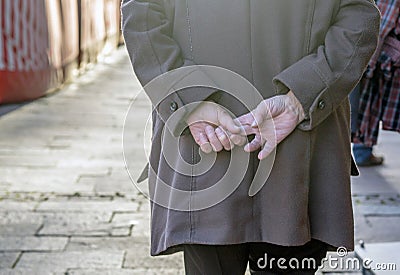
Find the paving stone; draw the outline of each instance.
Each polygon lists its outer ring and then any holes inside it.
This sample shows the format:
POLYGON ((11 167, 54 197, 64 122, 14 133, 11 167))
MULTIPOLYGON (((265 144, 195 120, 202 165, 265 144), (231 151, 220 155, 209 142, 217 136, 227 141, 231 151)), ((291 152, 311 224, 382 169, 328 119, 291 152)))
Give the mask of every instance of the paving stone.
POLYGON ((400 217, 394 217, 386 216, 382 217, 378 216, 372 216, 370 217, 364 217, 364 227, 358 219, 359 224, 357 228, 357 222, 356 225, 356 240, 363 240, 367 243, 368 242, 387 242, 400 241, 400 217))
POLYGON ((43 219, 41 214, 35 212, 21 211, 15 210, 13 211, 0 211, 0 225, 4 226, 5 225, 15 223, 13 224, 25 223, 36 223, 34 222, 42 223, 43 219))
MULTIPOLYGON (((113 230, 122 228, 110 223, 112 212, 103 212, 99 209, 100 212, 92 211, 79 212, 75 211, 57 212, 43 213, 43 220, 44 218, 43 226, 37 234, 39 236, 90 236, 107 236, 112 235, 113 230)), ((130 230, 128 226, 127 229, 124 231, 126 235, 129 235, 130 230)), ((69 200, 65 203, 71 203, 69 200)), ((122 234, 121 230, 119 233, 122 234)))
POLYGON ((323 267, 319 270, 324 274, 339 274, 350 273, 354 275, 354 273, 360 273, 362 270, 362 263, 356 256, 354 252, 349 252, 347 256, 339 257, 336 252, 328 252, 326 258, 323 263, 323 267))
POLYGON ((96 223, 106 223, 110 221, 112 216, 112 212, 96 211, 77 213, 72 212, 68 213, 62 212, 31 212, 11 211, 6 212, 0 212, 0 224, 2 225, 24 223, 46 223, 70 223, 76 221, 84 221, 96 223))
POLYGON ((365 243, 363 247, 357 245, 355 248, 356 253, 359 258, 364 260, 373 273, 378 275, 383 274, 398 274, 400 267, 400 257, 399 259, 398 254, 400 247, 400 242, 386 242, 382 243, 365 243))
POLYGON ((387 183, 397 191, 397 193, 400 193, 400 180, 399 159, 400 153, 399 138, 399 134, 395 132, 387 131, 380 131, 379 136, 380 143, 375 148, 377 152, 382 154, 385 158, 384 165, 378 168, 379 173, 384 176, 387 183))
POLYGON ((88 184, 94 186, 94 192, 99 195, 104 194, 109 195, 107 194, 114 195, 117 193, 127 195, 131 195, 136 194, 136 189, 133 184, 130 180, 128 174, 126 173, 122 176, 118 175, 118 176, 94 177, 81 177, 78 182, 80 184, 88 184))
POLYGON ((112 236, 118 237, 129 236, 131 233, 131 226, 125 227, 115 227, 115 226, 111 229, 110 234, 112 236))
POLYGON ((66 269, 64 270, 61 269, 57 271, 51 268, 36 267, 33 267, 29 268, 12 268, 14 269, 8 268, 0 268, 0 274, 5 275, 28 275, 26 274, 33 275, 65 275, 66 273, 66 269))
POLYGON ((80 176, 75 172, 71 172, 71 169, 53 169, 18 167, 10 169, 4 167, 0 167, 0 173, 2 176, 1 182, 8 183, 8 186, 4 186, 4 191, 13 192, 41 192, 45 191, 47 192, 70 193, 86 191, 91 191, 94 187, 89 186, 74 184, 80 176))
POLYGON ((63 201, 47 201, 39 204, 37 208, 38 211, 75 211, 79 212, 83 210, 88 211, 137 211, 138 207, 138 203, 130 200, 120 199, 116 199, 112 201, 105 201, 103 202, 88 200, 75 201, 70 203, 66 203, 63 201))
POLYGON ((185 274, 183 269, 165 268, 158 268, 146 269, 140 268, 128 269, 124 268, 124 269, 75 269, 68 270, 67 275, 96 275, 100 274, 105 275, 161 275, 159 274, 166 275, 183 275, 185 274))
POLYGON ((110 159, 96 159, 70 158, 66 158, 62 160, 61 160, 57 163, 57 167, 61 167, 62 168, 66 167, 68 168, 75 167, 83 169, 88 168, 92 168, 101 169, 105 171, 108 171, 108 169, 113 168, 124 167, 125 165, 122 159, 123 158, 114 160, 110 159))
POLYGON ((357 195, 380 194, 390 194, 397 193, 395 188, 392 187, 386 179, 385 176, 379 173, 373 168, 360 168, 360 177, 352 177, 352 193, 357 195))
POLYGON ((1 271, 2 268, 12 268, 14 263, 15 263, 18 258, 20 253, 8 253, 0 252, 0 274, 2 274, 1 271))
POLYGON ((32 211, 37 208, 38 202, 33 202, 27 201, 29 202, 23 201, 19 201, 4 199, 6 200, 0 200, 0 212, 17 210, 18 211, 32 211))
POLYGON ((50 235, 59 236, 90 236, 94 237, 107 236, 129 236, 131 231, 130 226, 123 227, 119 226, 115 226, 109 223, 99 223, 83 221, 74 221, 72 222, 46 223, 38 233, 39 236, 52 236, 50 235))
POLYGON ((164 256, 150 257, 149 255, 150 251, 149 244, 136 244, 135 246, 131 247, 131 249, 127 251, 123 268, 137 268, 139 267, 149 269, 160 268, 173 267, 181 269, 183 268, 183 253, 176 253, 172 255, 164 256))
POLYGON ((66 251, 104 251, 108 251, 112 250, 121 251, 125 251, 130 250, 136 248, 140 243, 147 250, 141 251, 143 254, 147 254, 149 258, 149 254, 148 239, 146 238, 123 237, 101 237, 97 238, 85 237, 71 237, 70 241, 66 247, 66 251))
MULTIPOLYGON (((61 194, 72 194, 77 193, 88 194, 93 193, 94 186, 84 185, 79 185, 73 182, 67 182, 61 183, 60 181, 56 182, 48 182, 44 181, 40 182, 34 182, 30 184, 20 182, 6 185, 0 185, 0 191, 17 192, 29 191, 30 192, 40 192, 46 190, 49 192, 53 192, 61 194)), ((76 177, 75 181, 79 177, 76 177)))
POLYGON ((400 206, 388 205, 360 205, 355 207, 355 211, 356 211, 361 214, 369 216, 377 216, 384 215, 399 216, 400 218, 400 206))
POLYGON ((124 256, 124 252, 113 251, 109 252, 99 251, 94 252, 68 252, 46 253, 24 253, 17 264, 15 268, 30 268, 39 266, 43 268, 56 271, 61 270, 83 268, 96 268, 100 269, 107 268, 120 268, 122 265, 124 256))
POLYGON ((114 213, 112 220, 113 223, 120 225, 135 225, 135 226, 141 223, 146 223, 149 221, 149 217, 148 213, 124 213, 120 213, 116 212, 118 213, 114 213))
POLYGON ((150 218, 148 213, 116 213, 113 217, 113 223, 114 223, 121 226, 128 225, 133 225, 132 229, 131 230, 131 236, 134 237, 139 238, 143 237, 146 238, 150 237, 150 218))
POLYGON ((39 229, 42 225, 42 223, 28 223, 24 222, 26 223, 18 223, 0 224, 0 236, 33 236, 39 229))
POLYGON ((62 237, 15 237, 11 236, 9 237, 0 237, 0 251, 59 251, 64 249, 67 243, 68 238, 62 237))
POLYGON ((46 168, 55 167, 57 163, 60 160, 57 158, 42 154, 43 155, 28 155, 25 153, 21 153, 23 154, 15 155, 17 154, 11 155, 7 155, 5 156, 0 154, 0 166, 5 167, 9 167, 11 168, 16 166, 21 167, 19 166, 28 167, 32 167, 37 168, 35 167, 46 168))

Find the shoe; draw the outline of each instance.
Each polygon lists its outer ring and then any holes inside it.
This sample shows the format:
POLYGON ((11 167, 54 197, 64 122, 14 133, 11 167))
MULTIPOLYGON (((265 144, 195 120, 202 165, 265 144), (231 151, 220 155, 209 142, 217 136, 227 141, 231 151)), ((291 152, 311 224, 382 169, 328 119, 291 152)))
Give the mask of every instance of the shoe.
POLYGON ((384 158, 380 156, 376 156, 373 154, 371 154, 368 159, 362 162, 358 162, 357 165, 361 167, 378 166, 383 164, 384 158))

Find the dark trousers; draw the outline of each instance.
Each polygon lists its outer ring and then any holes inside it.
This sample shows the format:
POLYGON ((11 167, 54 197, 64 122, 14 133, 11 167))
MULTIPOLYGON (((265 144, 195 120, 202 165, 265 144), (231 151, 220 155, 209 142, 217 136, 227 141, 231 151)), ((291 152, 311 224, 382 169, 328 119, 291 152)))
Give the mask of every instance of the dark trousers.
POLYGON ((314 239, 304 245, 300 246, 292 246, 288 247, 265 243, 249 243, 233 245, 200 245, 194 244, 184 245, 184 255, 185 271, 187 275, 244 275, 248 263, 250 268, 251 274, 314 274, 317 270, 322 260, 326 255, 328 247, 325 243, 314 239))

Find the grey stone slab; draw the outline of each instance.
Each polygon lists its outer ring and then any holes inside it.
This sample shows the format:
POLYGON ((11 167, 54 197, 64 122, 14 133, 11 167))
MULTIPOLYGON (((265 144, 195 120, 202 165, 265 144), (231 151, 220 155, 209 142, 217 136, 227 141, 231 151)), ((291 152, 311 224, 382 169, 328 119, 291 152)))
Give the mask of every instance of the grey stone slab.
POLYGON ((113 215, 112 222, 119 225, 135 225, 135 226, 141 223, 146 223, 146 225, 149 221, 149 213, 145 213, 141 212, 137 213, 136 212, 133 212, 129 213, 116 213, 113 215))
POLYGON ((342 257, 338 256, 336 252, 328 252, 326 258, 323 263, 323 267, 319 270, 324 274, 351 274, 358 273, 362 272, 362 263, 356 256, 354 252, 350 252, 345 256, 342 257))
POLYGON ((14 269, 8 268, 0 268, 0 274, 5 275, 28 275, 26 274, 33 275, 65 275, 66 273, 66 268, 65 270, 61 269, 57 271, 52 268, 51 268, 31 267, 33 268, 12 268, 14 269))
POLYGON ((10 167, 12 170, 12 167, 18 166, 29 167, 39 167, 44 168, 55 167, 59 159, 57 158, 44 155, 31 156, 23 154, 24 155, 10 155, 4 156, 0 155, 0 166, 5 167, 10 167))
POLYGON ((64 168, 65 167, 69 168, 74 167, 82 169, 95 167, 97 169, 101 169, 104 171, 108 171, 109 168, 113 168, 124 167, 125 165, 122 159, 123 158, 117 159, 96 159, 74 158, 65 158, 65 159, 58 161, 57 166, 58 167, 64 168))
MULTIPOLYGON (((33 212, 11 211, 5 212, 0 212, 0 225, 16 224, 23 223, 54 223, 66 223, 83 221, 95 223, 106 223, 110 221, 112 216, 112 212, 96 211, 76 213, 72 212, 57 212, 53 211, 45 212, 33 212)), ((65 202, 68 203, 68 201, 65 202)))
POLYGON ((90 190, 87 186, 75 184, 79 176, 76 171, 69 169, 50 169, 38 168, 18 167, 11 169, 3 167, 0 167, 0 173, 2 177, 1 181, 9 184, 4 191, 13 192, 51 192, 70 193, 78 191, 85 191, 90 190))
POLYGON ((62 237, 15 237, 11 236, 9 237, 0 237, 0 251, 58 251, 63 250, 67 244, 68 238, 62 237))
POLYGON ((380 131, 379 135, 380 135, 379 139, 380 141, 375 149, 378 153, 384 155, 385 159, 384 165, 380 167, 380 173, 384 175, 390 185, 400 193, 400 178, 399 159, 400 153, 399 138, 399 134, 395 132, 387 131, 380 131))
POLYGON ((183 253, 178 253, 171 255, 165 256, 161 256, 153 257, 149 256, 149 249, 148 244, 138 244, 127 251, 123 268, 141 268, 152 269, 157 268, 157 269, 169 267, 175 267, 173 268, 183 269, 183 253))
POLYGON ((357 255, 363 260, 367 260, 370 265, 372 272, 377 275, 382 274, 397 274, 400 270, 400 259, 399 254, 400 246, 400 242, 388 242, 384 243, 365 243, 363 247, 357 245, 355 249, 357 255))
POLYGON ((385 174, 381 174, 377 168, 373 167, 366 168, 360 168, 360 177, 352 177, 352 193, 357 195, 380 194, 390 194, 397 193, 396 189, 388 183, 387 179, 385 178, 385 174))
POLYGON ((138 268, 130 269, 125 268, 121 269, 75 269, 68 270, 68 275, 100 275, 98 274, 105 275, 161 275, 159 274, 166 275, 184 275, 185 273, 183 269, 165 268, 156 268, 148 269, 138 268))
POLYGON ((78 184, 82 184, 84 185, 88 184, 94 186, 94 193, 101 195, 114 195, 117 193, 131 196, 136 194, 136 189, 133 184, 130 180, 128 175, 125 171, 124 175, 112 176, 114 175, 103 177, 80 177, 78 184))
MULTIPOLYGON (((2 180, 6 182, 19 183, 24 183, 27 185, 33 183, 43 183, 41 182, 67 184, 76 182, 79 175, 83 174, 103 176, 107 175, 109 172, 109 168, 91 166, 93 167, 80 167, 78 170, 77 167, 56 167, 52 168, 28 167, 20 166, 22 167, 4 167, 0 166, 0 172, 2 176, 2 180)), ((29 193, 29 189, 24 191, 29 193)), ((60 154, 58 157, 63 158, 60 154)), ((47 191, 45 189, 41 191, 47 191)))
POLYGON ((110 235, 113 236, 118 237, 122 237, 131 235, 132 226, 125 227, 121 226, 123 227, 113 227, 110 232, 110 235))
POLYGON ((388 217, 373 216, 369 217, 356 217, 356 240, 363 240, 366 242, 385 242, 400 241, 400 217, 388 217))
POLYGON ((400 178, 399 159, 400 154, 399 137, 398 133, 387 131, 380 131, 379 144, 374 149, 376 154, 385 156, 384 166, 360 168, 361 176, 353 178, 353 193, 357 194, 386 193, 391 193, 393 194, 400 193, 400 178))
POLYGON ((140 239, 131 237, 102 237, 98 238, 84 237, 71 237, 71 238, 66 248, 66 251, 89 251, 93 250, 98 251, 115 251, 125 251, 133 249, 140 248, 142 253, 149 255, 149 238, 144 238, 140 239))
POLYGON ((18 258, 20 254, 21 253, 8 253, 0 252, 0 274, 2 274, 1 272, 1 268, 12 268, 14 264, 18 258))
POLYGON ((32 192, 41 192, 45 191, 54 193, 65 194, 72 194, 77 193, 88 194, 93 193, 94 186, 85 185, 81 185, 74 183, 77 180, 75 179, 70 182, 61 182, 64 180, 57 180, 56 182, 50 181, 46 182, 45 180, 40 182, 33 182, 29 184, 25 182, 21 182, 9 184, 6 186, 0 186, 0 191, 17 192, 21 192, 25 191, 32 192))
POLYGON ((11 211, 7 210, 9 211, 0 211, 0 224, 1 226, 5 226, 9 224, 31 223, 42 223, 43 221, 43 215, 35 212, 25 211, 21 211, 17 210, 11 211))
POLYGON ((4 224, 0 224, 0 236, 33 236, 39 229, 42 225, 42 223, 38 222, 40 223, 16 223, 4 224))
POLYGON ((109 223, 104 223, 81 221, 73 221, 71 222, 45 223, 37 235, 42 236, 52 236, 50 235, 59 236, 90 236, 94 237, 109 236, 129 236, 131 231, 129 226, 124 227, 120 226, 115 226, 109 223))
POLYGON ((142 238, 146 238, 150 237, 150 218, 148 213, 145 213, 141 212, 139 213, 116 213, 113 217, 113 223, 117 225, 122 226, 132 225, 131 236, 133 237, 142 238))
POLYGON ((376 216, 385 215, 390 216, 388 215, 396 216, 400 216, 400 205, 357 205, 359 206, 355 206, 355 211, 356 211, 361 214, 369 216, 376 216))
MULTIPOLYGON (((67 211, 53 210, 58 212, 43 213, 43 226, 37 234, 39 236, 71 236, 75 235, 84 236, 105 236, 112 235, 113 229, 119 229, 120 227, 114 225, 109 222, 112 216, 112 212, 104 212, 88 211, 67 211)), ((129 232, 129 228, 125 231, 128 236, 129 232)), ((69 200, 65 203, 71 203, 69 200)))
POLYGON ((130 200, 120 199, 116 199, 112 201, 106 201, 102 202, 89 200, 76 201, 68 203, 66 203, 63 201, 47 201, 40 204, 37 208, 38 211, 76 211, 78 212, 83 210, 86 211, 136 211, 138 208, 138 203, 130 200))
POLYGON ((18 201, 14 200, 4 199, 5 200, 0 200, 0 212, 9 211, 32 211, 37 208, 38 202, 26 201, 18 201))
POLYGON ((122 266, 124 256, 124 252, 114 251, 107 252, 105 251, 97 251, 93 252, 68 252, 46 253, 24 253, 17 264, 15 268, 33 268, 39 266, 51 270, 59 270, 83 268, 96 268, 100 269, 107 268, 112 268, 116 269, 122 266))

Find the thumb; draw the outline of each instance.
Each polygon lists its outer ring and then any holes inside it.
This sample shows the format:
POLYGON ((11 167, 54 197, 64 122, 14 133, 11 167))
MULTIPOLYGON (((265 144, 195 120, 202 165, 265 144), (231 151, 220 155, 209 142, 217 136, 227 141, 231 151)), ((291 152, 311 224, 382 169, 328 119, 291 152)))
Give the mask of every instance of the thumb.
POLYGON ((266 116, 265 115, 263 111, 264 108, 259 106, 259 107, 252 111, 252 114, 254 118, 253 124, 252 122, 251 127, 256 128, 263 123, 264 120, 266 116))
POLYGON ((240 134, 242 131, 241 127, 236 124, 234 120, 226 111, 222 110, 223 111, 219 111, 219 113, 218 120, 220 124, 219 126, 221 126, 228 131, 233 134, 240 134))

